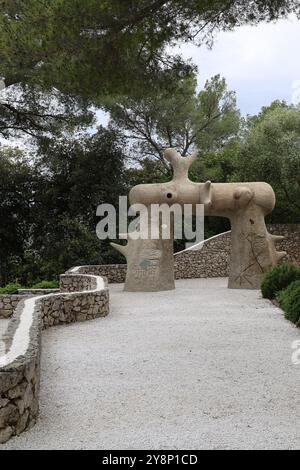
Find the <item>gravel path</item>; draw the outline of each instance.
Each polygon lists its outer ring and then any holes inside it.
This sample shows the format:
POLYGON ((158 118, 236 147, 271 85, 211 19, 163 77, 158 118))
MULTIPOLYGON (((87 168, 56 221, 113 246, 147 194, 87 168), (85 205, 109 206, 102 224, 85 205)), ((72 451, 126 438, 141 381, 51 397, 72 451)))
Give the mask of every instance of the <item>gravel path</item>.
POLYGON ((106 318, 84 323, 53 328, 43 333, 43 346, 40 420, 34 428, 2 446, 3 449, 201 449, 300 449, 300 366, 292 365, 292 342, 300 339, 300 332, 284 319, 280 310, 267 301, 261 299, 258 291, 227 290, 225 279, 178 280, 176 291, 161 293, 123 293, 120 285, 111 286, 111 314, 106 318))

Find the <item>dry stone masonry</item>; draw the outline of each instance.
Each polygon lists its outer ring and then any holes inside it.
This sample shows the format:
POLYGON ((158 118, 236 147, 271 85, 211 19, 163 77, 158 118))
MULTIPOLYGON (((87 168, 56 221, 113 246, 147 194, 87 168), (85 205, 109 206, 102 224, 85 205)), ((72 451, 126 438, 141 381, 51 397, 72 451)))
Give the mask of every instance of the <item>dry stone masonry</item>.
POLYGON ((87 275, 68 274, 61 276, 62 292, 40 296, 20 299, 9 323, 6 334, 0 341, 0 443, 4 443, 11 437, 20 433, 34 425, 38 415, 39 404, 38 400, 40 376, 41 330, 60 324, 93 319, 106 316, 109 312, 109 292, 105 281, 99 277, 87 275))
POLYGON ((59 289, 18 289, 17 294, 0 294, 0 319, 6 319, 11 317, 19 302, 24 299, 33 296, 40 295, 44 295, 52 293, 56 293, 59 292, 59 289))
POLYGON ((112 265, 92 265, 80 266, 76 268, 77 272, 81 274, 92 274, 98 276, 105 277, 109 283, 124 283, 126 278, 127 264, 114 264, 112 265))
POLYGON ((24 299, 24 296, 19 294, 10 295, 8 294, 4 294, 0 295, 0 319, 4 319, 9 318, 11 317, 19 302, 24 299))
MULTIPOLYGON (((174 254, 174 267, 176 279, 202 278, 219 277, 228 277, 231 244, 230 242, 231 232, 229 231, 206 240, 204 242, 201 250, 187 250, 174 254)), ((300 266, 300 225, 294 224, 275 224, 266 226, 270 234, 279 234, 285 238, 277 243, 279 251, 286 251, 287 255, 279 262, 283 263, 288 262, 300 266)), ((76 269, 81 273, 98 275, 107 277, 109 283, 125 283, 127 264, 117 264, 115 265, 106 265, 82 266, 76 269)))
MULTIPOLYGON (((188 250, 175 254, 175 273, 176 279, 220 277, 228 277, 229 273, 229 266, 231 250, 231 232, 227 232, 218 236, 212 238, 204 242, 201 250, 188 250)), ((277 234, 285 238, 278 242, 277 247, 280 251, 288 253, 280 261, 280 263, 291 263, 300 266, 300 225, 293 225, 275 224, 266 226, 270 234, 277 234)))

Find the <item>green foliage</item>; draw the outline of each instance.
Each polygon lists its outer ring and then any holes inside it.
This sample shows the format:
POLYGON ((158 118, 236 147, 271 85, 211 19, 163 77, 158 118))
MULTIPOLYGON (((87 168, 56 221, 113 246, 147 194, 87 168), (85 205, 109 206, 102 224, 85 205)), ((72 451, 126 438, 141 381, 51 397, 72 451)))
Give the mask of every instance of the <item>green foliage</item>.
POLYGON ((30 286, 30 289, 54 289, 59 288, 59 282, 56 280, 49 281, 47 280, 42 280, 44 281, 40 281, 30 286))
POLYGON ((8 284, 4 287, 0 288, 0 294, 13 294, 18 293, 18 289, 22 288, 22 286, 20 284, 16 283, 12 283, 8 284))
POLYGON ((22 82, 36 84, 45 88, 56 88, 63 92, 93 98, 109 94, 130 94, 135 89, 154 87, 165 72, 173 71, 177 73, 184 71, 184 65, 179 57, 172 57, 166 51, 166 47, 172 45, 175 40, 190 40, 198 35, 199 40, 210 38, 214 30, 231 29, 242 24, 254 24, 260 21, 272 21, 277 18, 284 17, 292 11, 299 12, 299 3, 295 0, 255 0, 248 4, 239 1, 213 0, 206 1, 192 0, 141 0, 128 3, 123 0, 106 1, 94 0, 77 1, 71 0, 5 0, 1 2, 0 25, 0 76, 4 76, 9 84, 22 82))
POLYGON ((239 156, 241 143, 237 136, 228 142, 221 148, 217 151, 203 153, 193 164, 190 171, 190 179, 195 182, 204 181, 209 181, 221 183, 227 183, 232 181, 239 165, 239 156))
MULTIPOLYGON (((1 222, 0 227, 0 278, 2 285, 8 283, 11 278, 10 273, 19 263, 24 251, 24 240, 27 240, 30 225, 32 221, 31 216, 32 198, 36 185, 36 175, 34 170, 28 163, 20 151, 11 149, 1 148, 0 151, 0 218, 1 222)), ((12 275, 12 279, 16 278, 12 275)))
MULTIPOLYGON (((95 236, 96 206, 104 201, 117 206, 117 196, 128 193, 129 186, 142 182, 165 181, 170 177, 170 168, 162 158, 163 147, 176 146, 184 155, 200 146, 201 156, 193 166, 190 177, 194 180, 231 181, 238 177, 242 179, 264 179, 274 184, 278 201, 277 217, 284 216, 296 221, 295 214, 299 214, 299 188, 297 177, 299 170, 299 110, 278 102, 247 122, 244 135, 239 139, 240 118, 234 93, 227 90, 226 81, 219 76, 213 77, 198 95, 194 76, 195 66, 168 52, 178 40, 210 42, 214 31, 231 29, 236 26, 274 20, 300 10, 298 0, 256 0, 249 2, 218 0, 140 0, 135 2, 88 0, 2 0, 0 15, 0 78, 4 78, 7 88, 0 98, 0 135, 16 137, 20 133, 38 137, 39 153, 28 161, 20 151, 0 149, 0 285, 15 279, 27 285, 38 279, 49 279, 73 265, 124 261, 106 242, 100 242, 95 236), (94 121, 93 106, 111 109, 114 117, 110 130, 99 129, 94 136, 78 134, 94 121), (120 136, 119 129, 134 136, 142 162, 140 167, 125 167, 125 140, 120 136), (276 171, 280 171, 280 182, 276 182, 276 171), (280 158, 285 158, 281 169, 280 158)), ((210 235, 225 228, 224 220, 210 221, 206 232, 210 235)))
POLYGON ((195 76, 178 81, 172 92, 165 90, 158 90, 155 96, 148 96, 141 98, 128 98, 108 106, 112 119, 109 125, 116 129, 122 129, 127 137, 131 152, 139 162, 144 159, 157 161, 157 171, 164 175, 169 174, 169 166, 163 157, 164 149, 168 147, 176 147, 184 157, 198 147, 203 152, 214 151, 221 148, 237 136, 240 123, 240 115, 236 105, 236 97, 234 92, 228 91, 225 79, 218 75, 207 81, 202 92, 197 93, 197 84, 195 76))
POLYGON ((285 313, 285 317, 292 322, 300 326, 300 280, 293 282, 284 290, 279 294, 278 299, 281 307, 285 313))
POLYGON ((122 149, 123 141, 115 132, 100 128, 96 134, 77 139, 43 140, 38 156, 33 156, 30 166, 18 150, 0 151, 0 214, 2 222, 0 229, 0 283, 4 285, 15 278, 24 285, 30 285, 38 279, 51 279, 75 265, 88 264, 102 264, 110 261, 123 262, 121 256, 110 247, 108 241, 101 241, 97 238, 95 229, 98 219, 96 215, 97 206, 103 202, 112 204, 117 208, 119 195, 127 195, 128 189, 125 178, 125 157, 122 149))
POLYGON ((272 299, 276 297, 277 293, 278 293, 290 285, 293 281, 300 280, 300 268, 290 264, 284 264, 276 267, 266 274, 262 283, 261 287, 261 291, 264 298, 272 299))
POLYGON ((257 116, 249 118, 244 130, 243 140, 238 157, 238 167, 234 176, 235 181, 265 181, 271 184, 275 191, 277 199, 277 206, 270 220, 275 223, 282 221, 282 213, 285 222, 296 223, 300 221, 300 180, 298 176, 300 172, 300 107, 276 101, 269 108, 263 108, 262 112, 257 116))
POLYGON ((255 0, 248 2, 221 0, 140 0, 136 1, 112 0, 2 0, 0 12, 0 77, 5 79, 6 87, 13 86, 11 97, 0 101, 0 132, 7 136, 20 132, 32 135, 63 131, 64 124, 75 125, 77 118, 87 121, 90 117, 88 111, 88 105, 102 106, 108 97, 155 95, 158 89, 170 89, 178 79, 188 76, 195 67, 180 57, 169 52, 177 41, 211 42, 215 31, 228 30, 243 24, 255 24, 261 21, 270 21, 287 16, 290 12, 300 13, 299 0, 255 0), (57 100, 62 105, 55 111, 57 100))
POLYGON ((88 106, 88 105, 78 98, 61 93, 58 90, 44 91, 36 87, 19 84, 15 84, 4 91, 0 96, 0 135, 5 138, 30 136, 32 140, 36 140, 44 136, 50 136, 58 138, 69 133, 74 133, 80 129, 82 130, 95 122, 94 113, 88 106))

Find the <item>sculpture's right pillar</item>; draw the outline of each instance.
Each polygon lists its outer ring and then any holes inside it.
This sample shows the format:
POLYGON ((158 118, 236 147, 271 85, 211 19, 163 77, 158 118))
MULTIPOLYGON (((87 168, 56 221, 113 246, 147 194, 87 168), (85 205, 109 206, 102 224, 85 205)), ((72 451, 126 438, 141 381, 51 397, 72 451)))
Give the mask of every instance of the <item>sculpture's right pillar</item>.
POLYGON ((276 241, 280 241, 283 237, 269 234, 266 227, 265 220, 265 215, 262 208, 250 201, 248 205, 237 210, 231 217, 231 256, 229 270, 229 278, 228 287, 235 289, 259 289, 264 276, 268 271, 278 264, 278 261, 285 256, 286 252, 277 252, 275 245, 276 241))

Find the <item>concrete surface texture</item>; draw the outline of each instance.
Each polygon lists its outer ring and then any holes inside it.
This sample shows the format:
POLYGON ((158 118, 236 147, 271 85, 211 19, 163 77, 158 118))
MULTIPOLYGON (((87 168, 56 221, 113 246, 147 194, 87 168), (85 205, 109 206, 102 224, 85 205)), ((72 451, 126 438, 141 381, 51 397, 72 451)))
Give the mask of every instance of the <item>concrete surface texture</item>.
MULTIPOLYGON (((171 181, 165 183, 147 184, 138 185, 132 188, 129 194, 130 205, 143 205, 149 208, 145 218, 141 213, 139 222, 141 238, 137 239, 128 232, 128 242, 126 246, 112 243, 112 246, 123 254, 127 261, 127 271, 125 285, 125 291, 160 291, 174 289, 174 272, 173 241, 170 235, 167 239, 163 239, 163 225, 169 225, 169 232, 172 233, 172 222, 162 221, 157 212, 155 216, 153 210, 155 205, 182 206, 186 204, 192 205, 194 209, 201 203, 204 207, 204 215, 219 216, 230 219, 231 227, 231 255, 228 287, 236 289, 258 289, 265 274, 281 260, 287 254, 276 250, 275 243, 281 241, 283 237, 269 234, 265 224, 265 216, 272 212, 275 206, 275 193, 269 184, 261 182, 241 183, 197 183, 190 181, 188 173, 190 167, 196 158, 197 154, 182 157, 175 149, 165 149, 164 156, 173 169, 173 177, 171 181), (152 230, 155 226, 160 228, 155 233, 159 233, 159 237, 154 237, 152 230)), ((177 223, 181 218, 181 213, 177 218, 177 223)))
POLYGON ((292 343, 300 338, 300 331, 283 318, 282 312, 268 301, 261 299, 258 290, 227 290, 225 279, 195 279, 177 281, 176 291, 153 293, 138 293, 122 292, 122 284, 111 286, 111 314, 103 319, 62 327, 55 327, 43 333, 42 372, 41 376, 40 417, 35 427, 4 445, 0 449, 300 449, 300 367, 292 364, 292 343))

